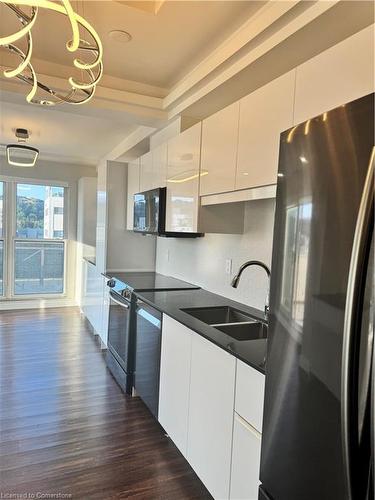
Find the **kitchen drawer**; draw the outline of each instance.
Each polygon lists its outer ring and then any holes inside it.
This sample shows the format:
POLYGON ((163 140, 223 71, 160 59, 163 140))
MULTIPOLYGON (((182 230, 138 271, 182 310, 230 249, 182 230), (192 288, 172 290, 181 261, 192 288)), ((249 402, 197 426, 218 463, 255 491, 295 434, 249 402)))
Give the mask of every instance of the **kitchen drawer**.
POLYGON ((262 429, 264 394, 265 376, 261 373, 239 360, 237 360, 235 407, 235 411, 244 419, 258 431, 261 433, 262 429))
POLYGON ((259 475, 261 451, 261 435, 251 426, 235 413, 234 418, 233 444, 232 451, 231 485, 230 488, 230 500, 258 500, 259 475))

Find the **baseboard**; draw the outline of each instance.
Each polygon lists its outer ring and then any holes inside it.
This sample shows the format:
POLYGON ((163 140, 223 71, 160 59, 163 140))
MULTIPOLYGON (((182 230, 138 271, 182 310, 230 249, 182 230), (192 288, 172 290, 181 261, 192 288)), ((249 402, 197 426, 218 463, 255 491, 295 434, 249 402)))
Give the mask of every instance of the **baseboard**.
POLYGON ((67 299, 65 298, 59 299, 39 299, 17 300, 4 300, 0 301, 0 310, 10 310, 33 309, 55 308, 58 307, 77 307, 77 302, 73 299, 67 299))

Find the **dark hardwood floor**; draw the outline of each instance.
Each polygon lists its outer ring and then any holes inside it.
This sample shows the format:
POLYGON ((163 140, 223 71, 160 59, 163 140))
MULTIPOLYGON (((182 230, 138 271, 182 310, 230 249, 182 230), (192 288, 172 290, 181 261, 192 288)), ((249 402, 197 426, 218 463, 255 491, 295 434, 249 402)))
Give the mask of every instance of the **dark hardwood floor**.
POLYGON ((205 499, 211 497, 198 478, 152 416, 139 398, 130 398, 123 394, 107 370, 101 351, 77 308, 59 308, 42 310, 0 312, 0 498, 7 498, 6 494, 42 494, 44 498, 100 499, 125 498, 150 499, 205 499))

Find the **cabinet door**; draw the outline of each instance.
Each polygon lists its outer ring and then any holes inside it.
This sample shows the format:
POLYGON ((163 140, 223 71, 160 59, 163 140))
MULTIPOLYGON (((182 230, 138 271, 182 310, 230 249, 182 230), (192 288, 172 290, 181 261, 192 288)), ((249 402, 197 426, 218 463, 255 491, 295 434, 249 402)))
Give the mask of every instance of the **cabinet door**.
POLYGON ((146 191, 154 188, 154 184, 153 179, 152 156, 152 152, 148 152, 140 157, 140 192, 146 191))
POLYGON ((261 450, 261 435, 246 422, 235 413, 233 436, 232 463, 230 494, 230 499, 237 500, 257 500, 258 496, 259 474, 261 450))
POLYGON ((280 133, 293 125, 293 108, 295 77, 295 69, 251 93, 240 101, 240 112, 239 135, 237 169, 236 176, 236 189, 252 188, 277 183, 278 158, 280 133))
POLYGON ((198 335, 192 332, 192 348, 190 393, 187 458, 193 468, 215 499, 227 499, 229 495, 232 437, 234 405, 235 375, 235 358, 229 354, 198 335))
POLYGON ((263 410, 264 402, 265 375, 254 369, 241 361, 237 359, 235 407, 236 412, 256 429, 260 432, 262 431, 263 410))
POLYGON ((87 317, 88 298, 87 295, 87 279, 88 265, 87 261, 83 259, 82 262, 82 280, 81 301, 81 312, 87 317))
POLYGON ((140 172, 139 159, 133 162, 129 162, 128 166, 128 170, 127 201, 127 230, 133 230, 134 206, 134 194, 140 192, 140 172))
POLYGON ((109 288, 107 285, 108 278, 101 276, 102 282, 103 299, 102 300, 102 321, 101 338, 104 345, 107 346, 108 334, 109 307, 109 288))
POLYGON ((374 91, 374 27, 370 26, 318 55, 297 68, 295 108, 294 124, 298 124, 308 119, 341 105, 366 95, 374 91))
POLYGON ((170 140, 168 144, 167 194, 166 221, 166 230, 173 232, 198 232, 199 184, 200 160, 201 127, 201 123, 198 123, 170 140))
POLYGON ((159 146, 152 150, 152 161, 153 177, 152 175, 153 181, 153 188, 166 187, 167 167, 167 143, 166 143, 159 146))
POLYGON ((200 196, 205 195, 220 193, 234 190, 235 186, 236 166, 238 139, 239 102, 236 102, 211 116, 202 122, 202 148, 201 171, 200 196))
POLYGON ((179 323, 164 314, 163 316, 161 357, 159 399, 159 411, 158 418, 160 423, 184 456, 186 456, 187 448, 188 414, 189 400, 190 376, 191 346, 191 331, 183 325, 179 323))
POLYGON ((103 277, 95 265, 87 262, 87 275, 85 291, 87 299, 86 303, 87 305, 85 312, 86 316, 94 330, 102 339, 104 339, 102 318, 103 308, 103 277))

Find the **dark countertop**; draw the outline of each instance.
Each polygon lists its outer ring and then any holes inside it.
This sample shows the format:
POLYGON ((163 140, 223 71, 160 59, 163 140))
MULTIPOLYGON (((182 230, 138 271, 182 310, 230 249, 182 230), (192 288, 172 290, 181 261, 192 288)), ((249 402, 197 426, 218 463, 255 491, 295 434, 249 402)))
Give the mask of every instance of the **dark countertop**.
POLYGON ((136 295, 150 305, 191 329, 259 371, 265 374, 265 361, 267 345, 267 339, 261 339, 245 341, 238 341, 209 325, 197 319, 180 309, 195 307, 228 306, 251 315, 256 319, 265 321, 264 313, 259 310, 231 300, 204 290, 195 290, 172 291, 164 292, 160 291, 152 292, 137 292, 136 295))
POLYGON ((96 257, 92 256, 84 256, 83 259, 84 260, 95 266, 96 266, 96 257))
POLYGON ((107 271, 103 274, 108 278, 112 278, 136 291, 142 291, 159 290, 163 291, 170 290, 199 289, 200 287, 190 283, 168 276, 153 272, 143 271, 127 271, 123 272, 111 271, 107 271))

